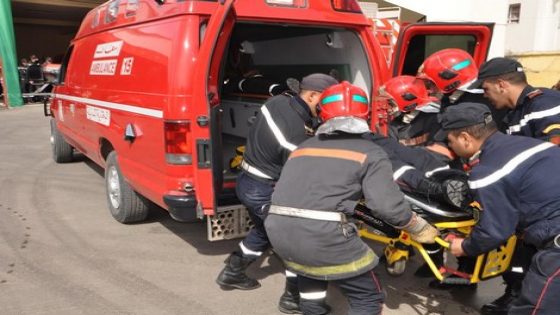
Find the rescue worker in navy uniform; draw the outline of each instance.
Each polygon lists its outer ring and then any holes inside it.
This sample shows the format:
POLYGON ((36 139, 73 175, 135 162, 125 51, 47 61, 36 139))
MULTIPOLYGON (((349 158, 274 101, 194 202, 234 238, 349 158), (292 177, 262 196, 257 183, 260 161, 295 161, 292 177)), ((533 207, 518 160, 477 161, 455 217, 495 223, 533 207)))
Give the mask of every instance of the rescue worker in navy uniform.
POLYGON ((379 282, 372 270, 378 263, 378 258, 367 244, 360 238, 356 226, 345 219, 351 216, 360 199, 364 198, 367 206, 375 216, 398 228, 408 231, 413 239, 422 242, 433 243, 438 231, 422 218, 411 211, 402 193, 393 182, 391 166, 383 149, 361 136, 370 131, 367 120, 370 112, 365 91, 346 82, 325 89, 320 105, 319 115, 323 123, 317 130, 316 136, 303 142, 290 156, 276 185, 265 226, 274 250, 283 260, 287 269, 297 274, 300 293, 300 308, 304 314, 326 314, 329 310, 325 303, 328 281, 338 286, 349 301, 349 314, 381 314, 384 297, 379 282))
POLYGON ((432 94, 440 94, 441 106, 441 111, 444 111, 447 107, 458 104, 462 102, 474 102, 483 103, 491 109, 494 121, 497 122, 499 130, 505 130, 502 121, 507 111, 491 106, 483 96, 483 92, 480 88, 471 86, 477 80, 478 68, 474 60, 470 54, 462 49, 451 48, 441 50, 434 53, 427 58, 419 68, 417 76, 425 81, 427 85, 432 87, 432 94))
MULTIPOLYGON (((450 167, 448 163, 451 157, 445 156, 421 146, 406 146, 391 137, 385 137, 379 134, 370 133, 364 135, 364 138, 369 139, 383 148, 388 155, 393 167, 393 179, 403 190, 422 195, 428 200, 433 199, 446 202, 459 208, 462 200, 450 201, 444 193, 445 183, 432 180, 431 176, 436 173, 449 170, 450 167)), ((380 96, 386 97, 390 106, 392 115, 401 115, 415 111, 421 111, 425 113, 430 113, 436 118, 439 111, 439 105, 436 98, 429 96, 425 85, 421 80, 411 76, 398 76, 387 81, 380 89, 380 96)), ((440 123, 436 123, 436 128, 440 123)))
MULTIPOLYGON (((423 79, 410 76, 398 76, 387 81, 384 86, 380 88, 380 95, 388 98, 398 114, 402 116, 417 113, 423 114, 423 116, 418 116, 411 121, 412 128, 420 117, 420 131, 426 124, 430 124, 430 129, 425 130, 429 136, 427 142, 419 146, 410 146, 405 149, 395 150, 394 144, 392 147, 395 154, 388 153, 393 165, 395 181, 405 190, 426 196, 428 200, 433 199, 446 202, 457 208, 463 208, 468 198, 468 190, 464 181, 460 182, 463 192, 454 196, 460 196, 459 200, 449 200, 448 194, 444 193, 444 187, 448 187, 447 182, 438 182, 430 178, 434 173, 449 170, 451 165, 455 168, 461 168, 461 164, 447 147, 443 139, 436 139, 435 134, 440 128, 437 116, 440 111, 440 105, 437 98, 430 96, 423 79), (436 158, 436 163, 427 163, 430 155, 436 158), (401 159, 395 162, 394 155, 401 159), (407 152, 408 148, 417 150, 407 152)), ((455 64, 467 61, 467 65, 460 67, 455 78, 455 86, 470 85, 476 77, 477 71, 469 55, 461 50, 456 51, 443 50, 443 53, 436 53, 429 57, 421 69, 427 69, 427 73, 422 77, 429 78, 435 65, 439 67, 451 67, 455 64)), ((441 267, 444 263, 442 247, 437 243, 424 246, 430 257, 437 267, 441 267)), ((419 277, 434 277, 429 265, 425 263, 416 270, 415 275, 419 277)), ((461 271, 471 271, 474 267, 474 263, 469 259, 459 258, 461 271)), ((458 285, 442 284, 439 280, 435 279, 429 285, 434 288, 445 289, 458 285)), ((436 89, 444 82, 439 80, 436 89)), ((384 144, 378 142, 384 148, 388 147, 384 144)), ((462 169, 455 172, 462 173, 462 169)), ((474 288, 476 284, 468 286, 474 288)), ((400 143, 411 144, 405 141, 400 143)))
MULTIPOLYGON (((505 118, 505 125, 509 134, 526 136, 552 142, 560 145, 560 92, 548 89, 536 89, 528 84, 522 65, 513 59, 499 57, 489 60, 481 66, 478 79, 470 88, 483 88, 485 95, 497 110, 508 110, 509 112, 505 118)), ((522 242, 518 242, 511 264, 511 270, 505 273, 503 277, 506 284, 505 294, 494 301, 483 306, 482 310, 483 314, 505 314, 508 304, 518 295, 524 275, 531 261, 531 257, 535 253, 536 249, 526 245, 522 242)))
POLYGON ((513 59, 499 57, 490 60, 483 64, 477 80, 472 87, 482 87, 485 95, 495 108, 510 110, 505 119, 507 125, 507 133, 513 135, 522 135, 560 144, 560 92, 545 88, 535 88, 529 85, 522 65, 513 59))
POLYGON ((463 103, 449 108, 441 117, 443 130, 447 133, 450 147, 461 157, 468 158, 471 166, 469 185, 474 195, 475 200, 479 202, 482 208, 479 222, 467 238, 456 238, 451 241, 451 253, 457 256, 476 256, 494 249, 506 242, 511 235, 520 233, 524 236, 520 241, 535 247, 539 251, 534 256, 522 284, 521 292, 509 306, 508 314, 557 314, 560 309, 560 300, 557 295, 560 290, 560 188, 556 177, 549 174, 560 174, 560 148, 551 143, 525 137, 505 135, 497 131, 489 110, 485 105, 477 103, 463 103))
MULTIPOLYGON (((325 74, 315 73, 303 78, 300 85, 300 91, 298 95, 286 93, 272 97, 261 107, 261 112, 251 127, 247 140, 242 165, 242 170, 237 179, 236 192, 239 199, 247 208, 254 226, 243 241, 239 243, 239 248, 230 255, 226 261, 226 265, 217 278, 217 283, 224 288, 248 290, 255 289, 261 286, 258 281, 247 276, 245 272, 248 266, 258 258, 271 245, 263 225, 263 221, 267 214, 266 210, 270 202, 275 184, 279 177, 283 166, 289 155, 299 143, 312 136, 309 126, 316 115, 315 108, 319 101, 322 91, 326 88, 339 82, 325 74)), ((287 272, 286 289, 280 300, 279 307, 282 312, 289 313, 299 313, 298 302, 297 281, 294 273, 287 272)))

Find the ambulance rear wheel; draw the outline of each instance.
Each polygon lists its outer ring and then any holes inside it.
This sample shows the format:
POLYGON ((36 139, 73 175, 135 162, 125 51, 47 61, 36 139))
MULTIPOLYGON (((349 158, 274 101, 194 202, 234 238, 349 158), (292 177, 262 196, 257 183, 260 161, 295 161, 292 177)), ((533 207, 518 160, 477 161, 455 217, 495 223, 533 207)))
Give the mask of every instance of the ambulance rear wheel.
POLYGON ((134 191, 130 185, 126 181, 121 171, 117 161, 117 153, 113 150, 108 156, 105 171, 106 191, 108 206, 112 215, 118 222, 127 223, 139 222, 145 220, 149 212, 149 202, 143 197, 134 191))
POLYGON ((65 163, 73 161, 73 147, 69 144, 66 141, 56 126, 56 122, 53 118, 50 121, 51 132, 50 141, 52 149, 53 158, 55 162, 60 163, 65 163))
POLYGON ((401 259, 396 261, 391 264, 387 264, 386 267, 387 272, 392 276, 400 276, 405 272, 406 266, 406 261, 405 259, 401 259))

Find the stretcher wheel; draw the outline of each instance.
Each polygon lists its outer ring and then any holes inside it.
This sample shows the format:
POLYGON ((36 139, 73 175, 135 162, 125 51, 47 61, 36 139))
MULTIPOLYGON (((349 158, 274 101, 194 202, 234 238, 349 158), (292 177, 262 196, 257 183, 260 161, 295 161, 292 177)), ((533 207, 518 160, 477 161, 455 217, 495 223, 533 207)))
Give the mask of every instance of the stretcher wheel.
POLYGON ((405 272, 406 266, 406 261, 405 259, 401 259, 396 261, 391 264, 386 264, 386 270, 390 276, 400 276, 405 272))

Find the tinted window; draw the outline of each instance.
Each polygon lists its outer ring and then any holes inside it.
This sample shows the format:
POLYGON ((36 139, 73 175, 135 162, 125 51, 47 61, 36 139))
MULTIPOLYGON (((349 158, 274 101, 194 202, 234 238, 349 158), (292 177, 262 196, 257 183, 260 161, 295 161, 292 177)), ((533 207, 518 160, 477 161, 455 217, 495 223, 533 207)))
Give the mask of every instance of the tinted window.
POLYGON ((58 79, 59 84, 64 84, 66 75, 67 69, 73 50, 73 46, 70 46, 65 56, 61 65, 61 66, 58 79))
POLYGON ((476 44, 476 37, 471 35, 417 35, 412 38, 408 47, 409 47, 405 57, 403 69, 401 74, 406 75, 416 75, 418 68, 428 56, 437 51, 448 48, 458 48, 466 51, 473 56, 476 44))

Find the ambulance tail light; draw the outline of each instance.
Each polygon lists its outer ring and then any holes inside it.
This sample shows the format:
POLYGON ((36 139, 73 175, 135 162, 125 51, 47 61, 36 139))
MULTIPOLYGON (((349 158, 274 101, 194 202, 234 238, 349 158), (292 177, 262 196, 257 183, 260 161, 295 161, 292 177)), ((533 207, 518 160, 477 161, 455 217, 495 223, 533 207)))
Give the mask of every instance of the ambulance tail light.
POLYGON ((170 164, 183 165, 188 165, 192 164, 192 147, 190 131, 190 121, 166 121, 164 124, 166 162, 170 164))
POLYGON ((338 11, 347 12, 358 13, 362 13, 361 9, 359 5, 356 0, 331 0, 332 6, 334 10, 338 11))
POLYGON ((275 6, 282 6, 300 8, 305 8, 307 5, 307 0, 265 0, 265 1, 268 5, 275 6))

